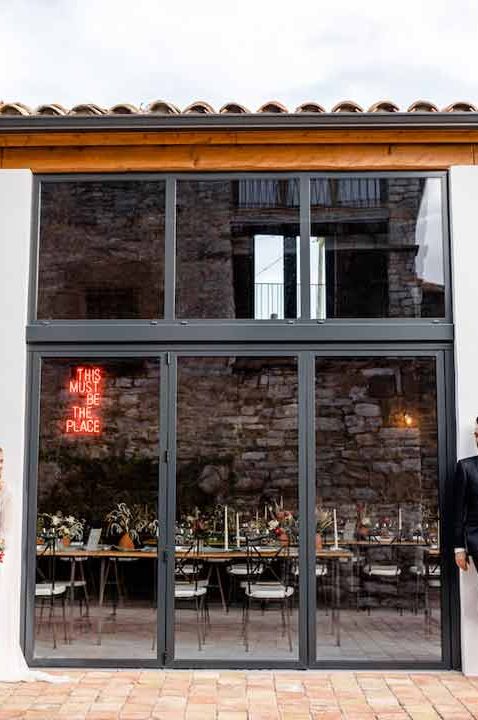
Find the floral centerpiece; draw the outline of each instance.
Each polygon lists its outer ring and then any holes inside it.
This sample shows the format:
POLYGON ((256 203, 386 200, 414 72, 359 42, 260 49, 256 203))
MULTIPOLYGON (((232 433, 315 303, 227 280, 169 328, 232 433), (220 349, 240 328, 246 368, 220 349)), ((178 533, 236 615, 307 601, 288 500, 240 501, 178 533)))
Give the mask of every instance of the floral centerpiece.
POLYGON ((268 530, 275 538, 284 543, 289 543, 292 536, 297 533, 297 521, 292 512, 283 509, 278 505, 276 503, 274 509, 271 509, 272 518, 268 523, 268 530))
POLYGON ((370 534, 372 523, 371 519, 367 513, 367 508, 366 504, 359 503, 356 507, 357 511, 357 539, 362 540, 367 538, 370 534))
POLYGON ((106 536, 119 536, 118 546, 124 549, 133 549, 135 545, 140 543, 141 539, 148 539, 157 537, 159 529, 158 521, 154 513, 149 512, 147 506, 136 504, 129 506, 123 502, 119 504, 105 516, 106 530, 106 536))
POLYGON ((53 514, 45 513, 40 514, 37 519, 37 534, 39 538, 56 541, 61 540, 62 544, 66 546, 73 541, 83 541, 84 527, 85 523, 72 515, 64 515, 61 510, 53 514))

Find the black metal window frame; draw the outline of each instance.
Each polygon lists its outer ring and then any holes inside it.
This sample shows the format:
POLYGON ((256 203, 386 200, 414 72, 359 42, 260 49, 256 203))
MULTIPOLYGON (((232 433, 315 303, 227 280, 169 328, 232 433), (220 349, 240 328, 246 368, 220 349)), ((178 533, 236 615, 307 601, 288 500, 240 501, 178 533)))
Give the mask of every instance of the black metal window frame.
POLYGON ((181 342, 188 341, 235 342, 266 341, 275 342, 389 341, 452 341, 453 337, 447 176, 446 172, 367 172, 207 173, 141 173, 36 175, 34 180, 32 238, 27 342, 181 342), (436 178, 441 179, 443 257, 445 292, 445 314, 443 318, 310 319, 310 256, 309 247, 311 232, 310 203, 310 181, 314 179, 365 178, 391 178, 395 177, 436 178), (37 311, 41 188, 43 183, 57 182, 98 181, 111 181, 166 180, 165 222, 164 317, 133 320, 71 320, 37 319, 37 311), (175 317, 176 277, 176 182, 183 180, 238 180, 244 179, 298 179, 300 184, 300 251, 301 262, 299 272, 301 317, 296 319, 272 320, 236 319, 191 319, 175 317))
POLYGON ((165 346, 161 343, 138 344, 127 348, 123 345, 74 343, 68 346, 44 344, 29 349, 28 434, 29 439, 26 464, 24 522, 24 545, 23 642, 28 663, 35 666, 98 667, 256 668, 398 669, 433 670, 459 669, 461 664, 459 634, 458 582, 453 553, 451 515, 446 511, 453 503, 451 482, 455 454, 453 414, 453 352, 449 344, 437 343, 333 344, 319 348, 315 342, 302 345, 286 343, 279 348, 268 344, 202 344, 193 347, 188 343, 165 346), (316 658, 315 525, 316 485, 315 462, 315 403, 315 360, 322 357, 349 358, 434 358, 436 367, 438 452, 438 484, 441 524, 444 551, 442 556, 443 578, 441 597, 442 620, 441 633, 442 658, 436 661, 409 663, 402 659, 395 661, 333 661, 316 658), (294 357, 298 364, 298 428, 299 432, 298 469, 299 513, 308 520, 301 525, 299 555, 301 564, 298 643, 299 655, 295 660, 263 660, 239 661, 174 659, 174 526, 176 493, 176 443, 177 359, 183 357, 225 357, 230 355, 245 357, 294 357), (158 606, 158 630, 157 657, 140 660, 124 657, 94 660, 90 658, 60 659, 36 658, 34 654, 34 603, 38 457, 40 421, 41 369, 43 358, 92 358, 96 359, 155 358, 161 361, 160 396, 158 406, 160 425, 160 461, 158 471, 158 519, 165 530, 158 547, 158 597, 165 598, 164 607, 158 606))
MULTIPOLYGON (((103 667, 246 667, 316 667, 350 669, 459 669, 461 664, 457 573, 454 567, 450 522, 446 509, 452 505, 451 479, 455 458, 453 336, 447 172, 345 172, 125 173, 107 173, 36 175, 34 179, 31 265, 29 291, 29 313, 26 333, 28 354, 27 434, 28 440, 25 482, 24 547, 23 640, 28 661, 33 665, 103 667), (299 386, 299 510, 308 523, 301 536, 301 561, 308 571, 301 574, 301 597, 299 627, 300 654, 295 662, 190 661, 174 659, 173 617, 174 609, 169 589, 165 608, 158 623, 158 654, 155 660, 133 661, 125 657, 108 660, 47 660, 34 658, 33 603, 35 528, 42 358, 66 357, 153 357, 161 359, 161 450, 170 450, 171 461, 166 464, 161 458, 158 481, 158 514, 171 537, 174 514, 177 358, 188 355, 294 356, 298 358, 299 386), (433 663, 324 661, 315 657, 315 580, 312 561, 315 496, 315 409, 311 401, 315 380, 315 357, 336 356, 403 357, 430 356, 435 358, 437 371, 437 406, 440 502, 444 545, 442 601, 442 659, 433 663), (317 178, 390 178, 397 177, 441 178, 443 253, 445 280, 445 318, 310 320, 310 180, 317 178), (82 321, 36 320, 37 277, 38 272, 40 192, 42 183, 62 181, 129 180, 166 180, 164 317, 141 320, 82 321), (293 320, 188 320, 175 318, 175 260, 176 186, 178 180, 237 180, 250 178, 271 179, 300 178, 301 310, 304 317, 293 320)), ((158 582, 164 591, 171 576, 174 558, 170 547, 164 547, 164 560, 159 562, 158 582)))

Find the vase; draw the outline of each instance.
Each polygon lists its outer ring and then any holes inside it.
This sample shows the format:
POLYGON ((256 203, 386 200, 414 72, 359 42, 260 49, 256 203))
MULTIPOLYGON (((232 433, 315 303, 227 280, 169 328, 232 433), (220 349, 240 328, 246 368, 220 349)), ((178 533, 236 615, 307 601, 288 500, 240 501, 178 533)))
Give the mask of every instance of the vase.
POLYGON ((129 533, 124 533, 121 537, 118 543, 118 547, 125 550, 133 550, 135 547, 134 543, 129 533))
POLYGON ((71 540, 71 538, 69 537, 63 536, 61 542, 62 544, 65 548, 70 546, 71 540))
POLYGON ((369 535, 369 530, 368 526, 360 525, 357 530, 357 534, 359 539, 367 539, 369 535))
POLYGON ((289 543, 289 538, 288 534, 284 531, 283 531, 278 535, 278 539, 281 544, 286 545, 289 543))
POLYGON ((323 541, 321 533, 317 532, 316 535, 315 546, 316 544, 316 551, 321 551, 323 548, 323 541))

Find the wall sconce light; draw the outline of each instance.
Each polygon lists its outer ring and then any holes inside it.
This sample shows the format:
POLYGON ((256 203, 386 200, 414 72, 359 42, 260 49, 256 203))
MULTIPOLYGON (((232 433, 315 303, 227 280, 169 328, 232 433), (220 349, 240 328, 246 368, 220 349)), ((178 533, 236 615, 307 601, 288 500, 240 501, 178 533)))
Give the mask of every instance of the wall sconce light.
POLYGON ((412 426, 414 421, 413 417, 410 413, 406 412, 404 412, 402 418, 403 416, 403 422, 405 426, 406 427, 410 427, 412 426))

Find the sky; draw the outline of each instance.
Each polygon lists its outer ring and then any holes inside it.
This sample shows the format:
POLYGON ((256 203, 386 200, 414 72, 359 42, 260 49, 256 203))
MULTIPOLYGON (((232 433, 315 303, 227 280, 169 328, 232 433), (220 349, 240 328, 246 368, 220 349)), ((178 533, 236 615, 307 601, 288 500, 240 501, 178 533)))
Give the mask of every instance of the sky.
POLYGON ((379 99, 392 99, 404 110, 416 99, 430 99, 441 108, 457 99, 478 103, 476 52, 478 36, 478 0, 317 0, 179 0, 0 0, 0 101, 19 101, 34 107, 45 102, 57 102, 68 107, 81 102, 92 102, 107 107, 121 101, 144 107, 157 98, 170 101, 182 108, 199 99, 208 101, 216 109, 232 99, 254 110, 270 99, 280 100, 291 110, 304 101, 316 100, 328 110, 339 100, 353 99, 366 108, 379 99))

